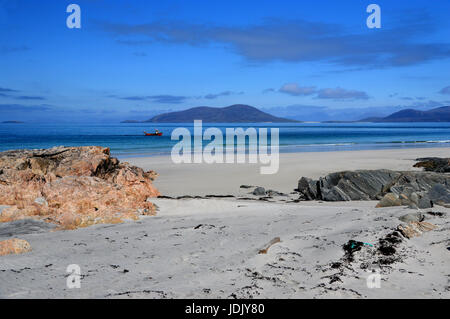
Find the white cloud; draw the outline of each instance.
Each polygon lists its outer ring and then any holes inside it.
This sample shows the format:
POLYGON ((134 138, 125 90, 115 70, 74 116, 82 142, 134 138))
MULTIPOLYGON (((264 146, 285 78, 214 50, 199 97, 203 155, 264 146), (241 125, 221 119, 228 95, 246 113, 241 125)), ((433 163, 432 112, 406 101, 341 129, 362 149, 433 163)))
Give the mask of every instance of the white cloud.
POLYGON ((315 93, 316 93, 316 89, 314 86, 304 87, 299 86, 297 83, 287 83, 282 86, 279 90, 280 92, 296 96, 302 96, 311 95, 315 93))

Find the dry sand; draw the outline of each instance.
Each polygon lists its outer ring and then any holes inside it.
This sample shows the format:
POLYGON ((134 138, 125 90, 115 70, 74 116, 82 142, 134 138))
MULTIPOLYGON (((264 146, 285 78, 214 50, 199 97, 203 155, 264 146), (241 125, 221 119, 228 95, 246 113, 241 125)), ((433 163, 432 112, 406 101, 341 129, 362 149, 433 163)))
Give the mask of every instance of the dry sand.
POLYGON ((170 196, 220 194, 238 194, 240 185, 257 185, 288 193, 297 187, 298 180, 303 176, 314 178, 333 172, 344 170, 371 169, 413 170, 414 160, 419 157, 450 157, 450 148, 412 148, 402 149, 355 151, 317 152, 301 153, 280 153, 280 162, 278 174, 264 175, 259 174, 260 164, 174 164, 169 156, 140 157, 122 159, 147 170, 154 169, 160 174, 155 184, 162 194, 170 196))
MULTIPOLYGON (((29 241, 33 250, 29 253, 0 257, 0 297, 7 298, 235 298, 450 298, 449 209, 437 206, 432 209, 422 210, 428 221, 438 226, 437 229, 401 243, 396 254, 398 261, 388 265, 374 263, 378 240, 391 232, 400 222, 397 217, 416 211, 403 207, 375 208, 376 201, 332 203, 311 202, 291 203, 272 203, 254 200, 238 200, 234 199, 153 199, 159 207, 158 215, 116 225, 98 225, 79 230, 50 232, 33 223, 33 233, 26 233, 26 225, 21 225, 18 237, 29 241), (342 262, 344 255, 342 245, 352 239, 371 244, 364 247, 354 262, 344 267, 334 268, 335 262, 342 262), (66 285, 66 267, 72 263, 81 266, 81 288, 69 289, 66 285), (372 274, 381 274, 380 288, 368 288, 366 279, 372 274), (282 240, 269 248, 267 254, 257 254, 265 245, 277 236, 282 240), (432 212, 443 212, 442 217, 426 213, 432 212)), ((279 174, 271 176, 260 176, 256 165, 173 165, 168 158, 157 157, 128 159, 132 164, 157 171, 160 175, 156 184, 164 195, 239 194, 241 184, 258 185, 284 192, 292 191, 301 176, 315 177, 337 170, 371 168, 410 169, 416 157, 435 156, 448 156, 449 148, 316 153, 282 154, 279 174)), ((11 237, 4 224, 0 231, 0 240, 11 237)))

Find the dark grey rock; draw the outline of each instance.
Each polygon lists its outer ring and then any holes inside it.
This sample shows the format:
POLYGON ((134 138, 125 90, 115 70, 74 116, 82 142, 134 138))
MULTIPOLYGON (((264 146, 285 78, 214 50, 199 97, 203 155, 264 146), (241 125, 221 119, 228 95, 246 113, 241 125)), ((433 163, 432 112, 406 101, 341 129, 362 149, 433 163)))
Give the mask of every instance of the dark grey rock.
POLYGON ((422 209, 426 208, 430 208, 433 207, 433 203, 431 200, 427 191, 417 192, 411 192, 405 191, 399 195, 402 200, 402 205, 406 205, 412 208, 422 209))
POLYGON ((419 195, 415 192, 413 192, 409 194, 409 196, 407 195, 410 200, 413 204, 418 205, 419 201, 419 195))
POLYGON ((343 201, 358 200, 379 200, 384 197, 387 193, 392 193, 398 196, 402 205, 407 205, 420 208, 431 208, 434 202, 433 198, 437 198, 441 202, 450 203, 450 175, 442 173, 407 171, 394 171, 381 169, 379 170, 367 170, 347 171, 332 173, 316 180, 304 177, 299 180, 297 189, 300 195, 299 199, 306 200, 343 201), (436 185, 440 185, 433 192, 433 197, 427 193, 436 185))
POLYGON ((265 196, 266 194, 265 188, 261 187, 256 187, 254 191, 252 193, 253 195, 258 196, 265 196))
POLYGON ((273 190, 270 189, 266 191, 266 195, 271 196, 288 196, 287 194, 273 190))
POLYGON ((430 189, 429 194, 430 200, 437 204, 441 205, 450 204, 450 187, 447 183, 447 185, 440 184, 436 184, 430 189))
POLYGON ((419 200, 417 204, 418 208, 423 209, 427 208, 431 208, 433 207, 433 203, 428 194, 423 194, 419 199, 419 200))
POLYGON ((312 179, 305 177, 303 177, 299 180, 298 185, 298 190, 305 200, 309 200, 320 199, 321 195, 321 194, 318 193, 318 189, 320 191, 319 181, 313 181, 312 179))
POLYGON ((376 206, 377 208, 381 207, 385 207, 400 206, 403 204, 402 201, 396 194, 392 193, 387 193, 379 202, 376 206))
POLYGON ((414 165, 414 167, 422 167, 426 171, 440 172, 441 173, 450 172, 450 158, 449 158, 427 157, 429 158, 419 158, 415 160, 419 162, 414 165))
POLYGON ((411 213, 404 215, 400 217, 399 218, 400 221, 407 223, 412 221, 419 222, 424 220, 425 218, 425 217, 422 213, 418 212, 416 213, 411 213))
POLYGON ((332 173, 315 181, 307 178, 302 177, 298 184, 298 191, 307 199, 314 199, 330 201, 368 200, 374 200, 382 198, 389 190, 395 180, 401 176, 401 173, 387 170, 358 170, 356 171, 347 171, 332 173))

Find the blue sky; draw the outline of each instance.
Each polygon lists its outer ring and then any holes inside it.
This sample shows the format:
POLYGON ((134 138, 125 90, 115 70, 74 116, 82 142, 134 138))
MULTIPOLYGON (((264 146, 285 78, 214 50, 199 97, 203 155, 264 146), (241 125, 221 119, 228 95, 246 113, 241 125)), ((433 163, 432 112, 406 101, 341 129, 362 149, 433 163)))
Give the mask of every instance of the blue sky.
POLYGON ((220 107, 238 103, 249 104, 278 115, 308 120, 325 119, 355 119, 362 116, 383 114, 409 107, 427 109, 450 104, 450 2, 446 0, 426 1, 267 1, 263 0, 231 1, 184 1, 42 0, 0 0, 0 120, 21 120, 38 122, 65 121, 118 121, 126 119, 146 119, 158 113, 203 105, 220 107), (376 2, 381 8, 382 29, 368 29, 366 25, 366 6, 376 2), (81 29, 66 28, 66 6, 76 2, 81 8, 81 29))

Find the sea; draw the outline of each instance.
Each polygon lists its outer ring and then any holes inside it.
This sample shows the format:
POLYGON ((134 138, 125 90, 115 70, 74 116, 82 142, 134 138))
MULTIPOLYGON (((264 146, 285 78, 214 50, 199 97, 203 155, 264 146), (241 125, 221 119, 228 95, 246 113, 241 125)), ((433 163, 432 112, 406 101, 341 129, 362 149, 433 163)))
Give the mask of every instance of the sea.
MULTIPOLYGON (((279 152, 314 152, 411 148, 450 147, 450 123, 285 123, 281 124, 243 123, 216 123, 208 124, 203 122, 203 130, 212 127, 218 128, 223 132, 228 128, 268 128, 279 128, 279 152)), ((0 151, 20 149, 32 149, 49 148, 55 146, 76 146, 97 145, 109 147, 112 155, 119 157, 168 155, 178 140, 171 140, 172 130, 183 126, 193 133, 193 124, 187 123, 115 123, 101 124, 71 123, 41 124, 19 123, 12 124, 2 123, 0 127, 0 151), (164 133, 162 137, 144 136, 144 131, 152 132, 156 129, 164 133)), ((204 141, 204 147, 210 141, 204 141)))

